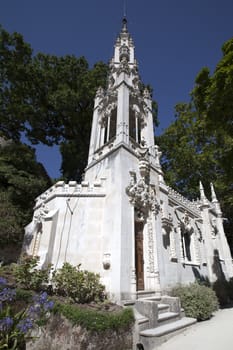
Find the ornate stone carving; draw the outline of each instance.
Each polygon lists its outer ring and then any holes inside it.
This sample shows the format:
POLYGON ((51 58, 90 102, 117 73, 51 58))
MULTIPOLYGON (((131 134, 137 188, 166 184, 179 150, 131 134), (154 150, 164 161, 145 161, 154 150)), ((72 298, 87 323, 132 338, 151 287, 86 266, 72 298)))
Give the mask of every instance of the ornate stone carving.
POLYGON ((101 98, 105 97, 104 96, 104 90, 101 86, 97 89, 96 96, 96 97, 101 98))
POLYGON ((173 189, 168 186, 167 187, 167 188, 169 192, 169 197, 173 200, 178 203, 183 207, 185 207, 185 206, 191 210, 199 217, 201 217, 201 213, 199 207, 200 204, 199 201, 191 201, 184 197, 179 193, 177 192, 173 189))
POLYGON ((109 253, 104 253, 103 258, 103 266, 105 270, 108 270, 110 268, 111 264, 111 260, 110 257, 111 259, 111 254, 109 253))
POLYGON ((210 219, 211 229, 212 238, 215 239, 218 233, 218 230, 216 222, 216 218, 214 217, 210 219))
POLYGON ((123 72, 129 75, 130 75, 130 70, 128 62, 126 58, 127 57, 123 57, 121 61, 118 69, 117 70, 117 74, 119 75, 123 72))
POLYGON ((171 214, 169 212, 168 217, 164 217, 163 215, 162 220, 162 227, 166 230, 171 230, 171 229, 173 225, 173 219, 171 214))
POLYGON ((180 224, 182 231, 183 234, 187 234, 191 235, 193 232, 194 231, 192 225, 191 226, 191 221, 190 217, 189 217, 187 212, 185 211, 184 215, 180 221, 180 224))
POLYGON ((100 104, 98 111, 100 115, 99 119, 99 123, 101 126, 105 126, 107 120, 111 115, 112 111, 116 108, 116 102, 111 102, 113 103, 110 103, 105 106, 105 103, 100 104))
POLYGON ((148 89, 146 87, 143 92, 143 97, 147 99, 151 99, 151 97, 148 89))
POLYGON ((139 165, 140 177, 138 181, 137 180, 136 171, 130 171, 130 176, 131 178, 129 186, 126 187, 126 192, 129 197, 130 202, 134 207, 142 209, 147 212, 150 210, 157 215, 159 211, 159 205, 157 201, 156 196, 155 186, 149 183, 149 153, 148 149, 143 141, 142 142, 141 146, 138 150, 139 156, 139 165))
POLYGON ((154 245, 153 230, 152 221, 152 217, 150 216, 147 221, 148 233, 148 253, 149 267, 149 271, 150 273, 154 273, 155 272, 154 259, 154 245))
POLYGON ((41 206, 41 207, 38 212, 34 217, 35 222, 38 222, 39 223, 43 221, 46 216, 49 212, 49 210, 45 203, 44 202, 41 206))

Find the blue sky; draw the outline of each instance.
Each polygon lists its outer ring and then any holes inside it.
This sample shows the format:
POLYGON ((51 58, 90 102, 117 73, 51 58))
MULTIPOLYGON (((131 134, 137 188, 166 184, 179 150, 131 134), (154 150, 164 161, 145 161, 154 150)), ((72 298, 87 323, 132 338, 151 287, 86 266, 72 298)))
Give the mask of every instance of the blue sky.
MULTIPOLYGON (((196 75, 202 67, 208 66, 212 72, 221 57, 221 45, 233 36, 233 0, 197 0, 193 1, 175 0, 126 0, 126 8, 129 30, 134 40, 141 78, 144 83, 148 83, 154 88, 154 97, 159 105, 159 116, 160 126, 156 133, 160 134, 171 122, 174 118, 174 107, 176 103, 189 101, 189 93, 192 89, 196 75)), ((57 55, 73 54, 78 57, 84 55, 91 65, 100 60, 107 62, 112 57, 115 40, 117 35, 120 31, 124 8, 124 0, 5 0, 1 0, 0 7, 0 22, 7 31, 11 32, 16 31, 22 34, 26 42, 30 43, 35 53, 40 52, 57 55)), ((37 157, 45 166, 50 176, 59 177, 60 159, 58 152, 40 145, 37 149, 37 157)))

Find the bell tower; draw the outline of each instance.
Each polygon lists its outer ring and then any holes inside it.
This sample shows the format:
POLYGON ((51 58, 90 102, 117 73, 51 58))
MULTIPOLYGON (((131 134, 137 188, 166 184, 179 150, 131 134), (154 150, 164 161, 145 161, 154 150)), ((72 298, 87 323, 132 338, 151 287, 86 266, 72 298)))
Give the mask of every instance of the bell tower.
POLYGON ((121 31, 116 40, 114 51, 114 55, 109 64, 109 73, 106 90, 99 88, 96 94, 94 108, 92 128, 91 135, 87 170, 118 148, 123 147, 134 152, 142 141, 151 149, 154 147, 154 134, 152 110, 152 102, 150 94, 148 90, 143 88, 138 71, 138 65, 135 57, 133 41, 128 31, 126 18, 123 18, 121 31))

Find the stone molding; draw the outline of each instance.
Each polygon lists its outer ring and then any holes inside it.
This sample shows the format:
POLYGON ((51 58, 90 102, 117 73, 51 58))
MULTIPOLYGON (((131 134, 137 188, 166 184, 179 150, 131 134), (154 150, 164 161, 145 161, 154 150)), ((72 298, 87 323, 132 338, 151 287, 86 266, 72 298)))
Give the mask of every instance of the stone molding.
POLYGON ((191 201, 184 197, 179 193, 173 189, 171 187, 167 186, 168 190, 169 198, 178 204, 180 204, 183 208, 187 207, 185 208, 191 209, 189 210, 195 213, 195 215, 196 215, 200 217, 201 216, 201 212, 199 208, 199 201, 191 201))
POLYGON ((101 181, 97 181, 90 183, 87 181, 82 181, 80 184, 75 181, 69 181, 69 183, 65 183, 64 181, 59 181, 38 197, 36 199, 36 204, 34 210, 39 209, 37 208, 42 207, 40 216, 45 209, 45 203, 51 200, 55 197, 94 197, 98 196, 102 197, 105 196, 105 190, 103 185, 104 177, 101 181))

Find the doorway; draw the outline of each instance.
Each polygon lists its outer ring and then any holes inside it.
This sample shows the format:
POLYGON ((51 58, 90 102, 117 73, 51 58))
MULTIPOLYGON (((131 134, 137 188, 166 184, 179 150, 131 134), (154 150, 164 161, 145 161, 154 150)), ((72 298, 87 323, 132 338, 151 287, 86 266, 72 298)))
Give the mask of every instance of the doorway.
POLYGON ((145 290, 144 289, 144 265, 143 246, 143 234, 144 222, 135 220, 135 259, 136 279, 136 287, 137 291, 145 290))

